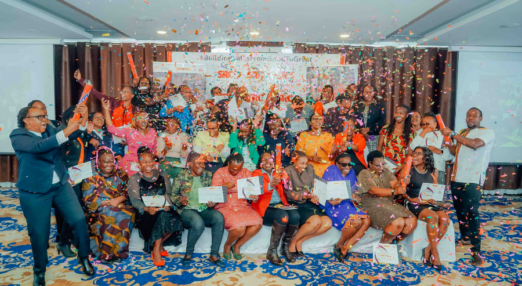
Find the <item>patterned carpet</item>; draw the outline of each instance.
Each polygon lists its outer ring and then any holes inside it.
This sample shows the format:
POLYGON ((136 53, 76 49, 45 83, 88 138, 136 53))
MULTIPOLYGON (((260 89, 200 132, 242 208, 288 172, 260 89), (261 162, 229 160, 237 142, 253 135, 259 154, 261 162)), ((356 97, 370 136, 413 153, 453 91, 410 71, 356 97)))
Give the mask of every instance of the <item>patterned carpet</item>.
MULTIPOLYGON (((485 262, 482 267, 474 267, 463 262, 470 258, 466 248, 457 246, 457 262, 444 264, 452 270, 450 274, 443 276, 419 263, 404 261, 399 266, 377 265, 371 263, 371 255, 356 254, 351 256, 345 264, 335 262, 331 253, 311 255, 292 264, 287 264, 283 267, 276 267, 264 260, 264 255, 249 255, 241 261, 232 260, 226 262, 227 266, 224 270, 216 268, 208 261, 208 255, 196 255, 191 268, 183 268, 181 264, 182 254, 176 254, 166 258, 166 267, 160 268, 155 267, 148 256, 134 251, 128 261, 108 266, 96 264, 97 274, 89 278, 83 275, 75 259, 66 259, 62 256, 58 256, 53 242, 49 251, 50 258, 46 276, 48 285, 238 285, 480 285, 520 285, 522 281, 522 197, 489 197, 483 200, 481 207, 481 221, 484 229, 483 244, 485 262)), ((0 285, 30 285, 32 281, 32 255, 25 221, 19 203, 17 190, 0 189, 0 285)), ((52 237, 56 236, 56 228, 53 223, 52 237)), ((456 218, 453 214, 452 220, 457 224, 456 218)))

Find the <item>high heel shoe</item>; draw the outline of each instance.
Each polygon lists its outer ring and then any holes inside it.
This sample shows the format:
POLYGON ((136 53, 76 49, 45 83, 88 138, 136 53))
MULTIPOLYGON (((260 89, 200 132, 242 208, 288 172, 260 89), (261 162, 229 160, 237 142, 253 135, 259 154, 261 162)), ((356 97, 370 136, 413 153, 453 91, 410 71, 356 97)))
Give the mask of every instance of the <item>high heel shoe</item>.
POLYGON ((155 262, 153 258, 153 254, 151 252, 151 259, 153 262, 155 266, 160 267, 165 265, 165 261, 163 260, 160 261, 162 262, 155 262))
POLYGON ((236 254, 234 251, 234 245, 235 247, 234 243, 231 247, 231 252, 233 256, 236 260, 240 260, 244 257, 243 256, 242 254, 236 254))
POLYGON ((297 250, 297 255, 302 257, 306 257, 305 253, 302 251, 297 250))
POLYGON ((45 286, 45 273, 41 273, 37 274, 38 273, 33 273, 33 286, 45 286))
POLYGON ((160 255, 163 257, 169 256, 169 254, 166 250, 161 252, 160 251, 160 255))
POLYGON ((343 263, 344 261, 344 256, 341 251, 341 249, 336 246, 334 246, 334 248, 333 252, 338 262, 343 263))
POLYGON ((83 273, 88 276, 91 276, 95 274, 95 271, 92 265, 89 260, 89 256, 81 258, 78 256, 77 255, 77 260, 80 265, 81 265, 83 273))
POLYGON ((425 251, 427 247, 426 246, 423 250, 422 248, 422 256, 421 258, 423 262, 423 264, 429 267, 432 266, 431 260, 430 262, 428 258, 427 260, 425 257, 425 251))
POLYGON ((75 254, 70 248, 70 245, 62 244, 64 245, 58 244, 57 244, 56 248, 57 248, 58 255, 63 254, 64 257, 69 258, 74 257, 76 256, 76 252, 75 254))

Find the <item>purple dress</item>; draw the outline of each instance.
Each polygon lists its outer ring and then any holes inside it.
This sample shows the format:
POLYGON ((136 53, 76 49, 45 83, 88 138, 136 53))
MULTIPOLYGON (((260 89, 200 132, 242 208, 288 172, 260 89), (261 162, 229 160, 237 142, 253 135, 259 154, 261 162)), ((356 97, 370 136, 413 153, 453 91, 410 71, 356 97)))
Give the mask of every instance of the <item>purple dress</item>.
MULTIPOLYGON (((320 205, 320 207, 324 209, 325 212, 332 221, 332 225, 341 232, 350 218, 366 218, 368 217, 367 213, 362 210, 358 208, 353 204, 351 200, 347 199, 342 201, 340 205, 333 206, 327 201, 325 206, 320 205)), ((346 177, 343 177, 341 172, 335 164, 328 167, 324 173, 322 179, 326 181, 350 181, 352 192, 357 189, 358 185, 356 175, 354 169, 352 168, 346 177)))

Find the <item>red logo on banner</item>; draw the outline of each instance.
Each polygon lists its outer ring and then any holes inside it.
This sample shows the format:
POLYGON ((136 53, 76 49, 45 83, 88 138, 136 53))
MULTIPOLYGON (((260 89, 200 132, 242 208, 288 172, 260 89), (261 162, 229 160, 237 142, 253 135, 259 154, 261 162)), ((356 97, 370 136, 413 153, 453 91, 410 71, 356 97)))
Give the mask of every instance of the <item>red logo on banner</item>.
POLYGON ((231 72, 229 71, 218 71, 218 78, 231 78, 231 72))

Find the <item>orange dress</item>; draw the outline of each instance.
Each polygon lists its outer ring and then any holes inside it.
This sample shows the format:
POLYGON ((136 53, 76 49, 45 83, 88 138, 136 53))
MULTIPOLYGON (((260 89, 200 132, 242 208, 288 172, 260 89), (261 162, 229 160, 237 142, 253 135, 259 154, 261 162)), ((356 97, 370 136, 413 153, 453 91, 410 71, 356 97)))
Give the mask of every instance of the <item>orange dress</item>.
MULTIPOLYGON (((237 186, 233 188, 227 189, 227 203, 220 203, 215 206, 215 209, 222 213, 225 221, 225 229, 229 231, 242 226, 262 225, 263 221, 262 217, 259 214, 245 199, 238 199, 237 186)), ((241 179, 252 177, 252 175, 250 171, 244 168, 235 176, 232 176, 229 172, 226 166, 217 170, 212 179, 212 186, 222 186, 227 182, 236 182, 241 179)))
POLYGON ((307 156, 318 156, 322 158, 323 162, 308 162, 314 166, 315 174, 321 178, 326 169, 332 164, 328 156, 329 156, 331 150, 334 142, 334 138, 331 134, 326 132, 322 132, 319 136, 314 135, 310 132, 304 132, 299 136, 295 150, 305 152, 307 156))

